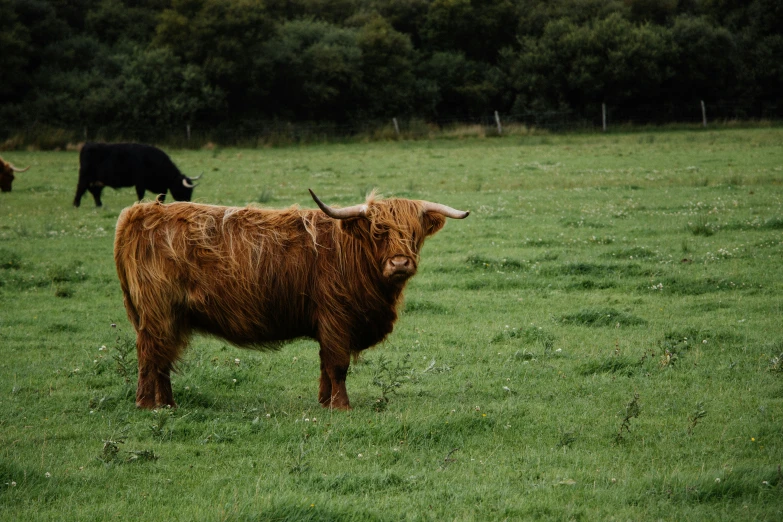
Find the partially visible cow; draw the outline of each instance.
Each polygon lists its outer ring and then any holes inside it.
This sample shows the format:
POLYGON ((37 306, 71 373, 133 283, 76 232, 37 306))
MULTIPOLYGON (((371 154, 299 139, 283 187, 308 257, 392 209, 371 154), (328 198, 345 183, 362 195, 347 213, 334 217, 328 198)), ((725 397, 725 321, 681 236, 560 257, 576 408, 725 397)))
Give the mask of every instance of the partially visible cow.
POLYGON ((30 168, 30 166, 22 169, 16 167, 9 162, 7 162, 0 157, 0 191, 4 192, 8 192, 12 191, 12 184, 15 178, 14 172, 24 172, 30 168))
POLYGON ((381 341, 390 333, 397 318, 396 309, 407 281, 416 273, 423 240, 443 228, 446 218, 464 219, 470 213, 427 201, 400 199, 378 199, 372 193, 363 204, 345 208, 331 208, 310 193, 321 210, 238 208, 189 203, 162 204, 158 201, 134 205, 123 210, 117 223, 114 255, 127 313, 137 334, 138 382, 136 401, 137 407, 175 406, 169 374, 186 347, 193 331, 218 336, 242 348, 275 349, 284 341, 302 337, 312 338, 320 342, 320 383, 318 401, 325 407, 351 409, 345 383, 351 358, 381 341))
POLYGON ((134 143, 123 143, 109 144, 88 142, 81 148, 79 178, 73 205, 79 208, 82 197, 86 191, 90 191, 98 207, 102 206, 101 193, 105 186, 115 188, 135 186, 138 200, 142 200, 146 191, 165 197, 168 190, 176 201, 190 201, 195 184, 193 182, 201 177, 190 178, 182 174, 166 153, 153 146, 134 143))

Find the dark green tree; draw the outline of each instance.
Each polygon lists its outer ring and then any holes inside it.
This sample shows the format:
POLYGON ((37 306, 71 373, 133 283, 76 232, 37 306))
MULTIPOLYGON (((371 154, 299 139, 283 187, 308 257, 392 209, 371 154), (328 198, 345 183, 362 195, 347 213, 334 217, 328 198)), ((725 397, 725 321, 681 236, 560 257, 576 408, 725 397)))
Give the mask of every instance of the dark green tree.
POLYGON ((157 12, 143 7, 129 6, 127 2, 119 0, 102 0, 85 14, 85 28, 87 33, 107 45, 112 45, 121 40, 125 39, 145 45, 149 42, 154 34, 157 23, 157 12))
POLYGON ((242 117, 262 109, 258 107, 255 62, 265 43, 273 33, 274 25, 263 3, 251 0, 173 0, 171 8, 162 12, 152 45, 169 49, 186 64, 192 64, 203 70, 208 82, 225 95, 229 117, 242 117))
POLYGON ((734 37, 726 29, 715 26, 703 17, 696 18, 684 16, 677 18, 671 28, 671 34, 675 50, 675 55, 671 66, 674 72, 665 89, 667 98, 695 106, 700 99, 711 103, 731 97, 736 88, 736 82, 738 51, 734 37))
POLYGON ((510 86, 517 93, 514 105, 515 112, 520 113, 531 110, 569 110, 579 115, 597 114, 602 103, 620 106, 648 103, 659 96, 659 88, 672 74, 669 64, 674 56, 671 38, 667 31, 659 26, 649 25, 636 26, 615 13, 604 19, 580 26, 566 19, 548 23, 541 38, 524 38, 521 52, 505 51, 504 66, 510 86))
POLYGON ((434 0, 430 5, 421 32, 425 51, 462 53, 467 59, 491 64, 495 62, 500 49, 512 44, 515 39, 515 24, 509 22, 517 19, 517 8, 511 0, 434 0))
POLYGON ((414 58, 413 47, 409 37, 395 30, 388 21, 377 15, 360 28, 357 34, 357 45, 361 52, 361 83, 358 87, 361 91, 361 106, 350 108, 351 112, 371 118, 389 118, 400 115, 410 114, 413 109, 415 93, 414 58))
POLYGON ((471 60, 459 52, 436 52, 427 60, 422 63, 419 69, 419 75, 430 89, 430 103, 424 106, 430 109, 424 114, 430 117, 451 119, 472 118, 484 115, 495 108, 492 102, 498 95, 499 85, 493 75, 494 69, 488 64, 471 60))
POLYGON ((23 98, 26 89, 30 87, 31 78, 28 65, 33 51, 30 30, 18 17, 11 2, 7 0, 0 0, 0 20, 3 20, 3 30, 0 30, 0 107, 7 109, 9 104, 19 103, 23 98))
POLYGON ((421 33, 429 7, 431 0, 375 0, 370 4, 372 9, 382 16, 398 31, 409 36, 411 40, 414 49, 422 49, 422 40, 421 33))
POLYGON ((267 115, 298 120, 323 120, 341 122, 347 120, 351 110, 355 109, 356 93, 360 91, 362 79, 362 52, 357 43, 357 30, 342 28, 326 22, 308 19, 288 22, 280 27, 275 38, 266 43, 256 58, 255 69, 264 73, 269 80, 266 102, 267 115))
POLYGON ((629 18, 630 10, 625 0, 532 0, 530 1, 520 2, 520 8, 517 34, 518 38, 529 37, 537 38, 542 35, 547 24, 559 20, 566 19, 579 26, 584 25, 594 20, 604 19, 613 14, 618 14, 624 18, 629 18))
POLYGON ((538 111, 562 111, 586 118, 600 117, 600 103, 607 103, 611 117, 646 105, 658 107, 647 120, 664 120, 696 109, 703 98, 714 116, 778 116, 783 80, 783 2, 773 0, 307 0, 0 0, 0 115, 6 136, 15 127, 34 121, 64 127, 117 130, 180 128, 189 121, 197 128, 251 126, 263 120, 346 122, 413 115, 440 120, 492 115, 492 110, 523 115, 538 111))

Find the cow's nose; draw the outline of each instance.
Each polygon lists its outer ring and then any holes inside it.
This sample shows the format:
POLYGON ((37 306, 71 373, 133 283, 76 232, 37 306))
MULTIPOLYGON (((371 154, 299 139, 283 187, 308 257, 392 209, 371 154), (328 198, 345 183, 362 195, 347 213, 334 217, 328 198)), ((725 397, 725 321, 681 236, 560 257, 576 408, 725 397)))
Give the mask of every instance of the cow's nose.
POLYGON ((388 259, 384 271, 384 276, 395 279, 406 279, 414 274, 416 270, 415 264, 412 259, 406 256, 399 255, 388 259))
POLYGON ((400 256, 396 256, 390 260, 391 267, 396 270, 406 270, 410 268, 411 264, 409 257, 400 256))

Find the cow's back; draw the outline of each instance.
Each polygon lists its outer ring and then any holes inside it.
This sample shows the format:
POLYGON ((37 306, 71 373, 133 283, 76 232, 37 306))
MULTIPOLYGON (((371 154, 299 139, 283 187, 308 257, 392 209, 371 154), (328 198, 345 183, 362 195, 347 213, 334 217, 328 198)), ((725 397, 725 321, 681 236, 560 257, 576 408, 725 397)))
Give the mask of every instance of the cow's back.
POLYGON ((267 343, 314 333, 308 315, 316 253, 314 229, 308 230, 308 212, 295 209, 277 211, 183 203, 162 204, 154 202, 134 205, 123 210, 118 221, 115 239, 115 260, 130 319, 137 326, 168 328, 186 327, 221 336, 235 344, 263 346, 267 343))
POLYGON ((100 181, 103 185, 116 188, 132 186, 136 184, 139 176, 143 173, 141 160, 139 155, 140 150, 136 144, 125 143, 115 144, 89 143, 84 145, 80 154, 80 163, 82 171, 91 179, 100 181))

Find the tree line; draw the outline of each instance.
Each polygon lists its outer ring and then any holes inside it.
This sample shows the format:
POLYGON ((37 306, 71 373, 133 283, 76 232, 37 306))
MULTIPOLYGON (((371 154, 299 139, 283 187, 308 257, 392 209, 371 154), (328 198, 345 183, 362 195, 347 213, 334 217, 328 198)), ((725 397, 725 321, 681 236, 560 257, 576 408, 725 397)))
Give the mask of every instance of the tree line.
POLYGON ((0 0, 0 131, 36 124, 68 129, 84 127, 141 139, 153 129, 185 126, 240 129, 264 122, 329 122, 334 124, 416 117, 428 121, 450 118, 473 118, 498 111, 513 118, 556 110, 587 119, 600 117, 601 104, 627 109, 642 105, 661 107, 647 118, 665 119, 686 106, 731 104, 744 107, 738 117, 759 118, 778 113, 783 85, 783 2, 776 0, 81 0, 0 0))

